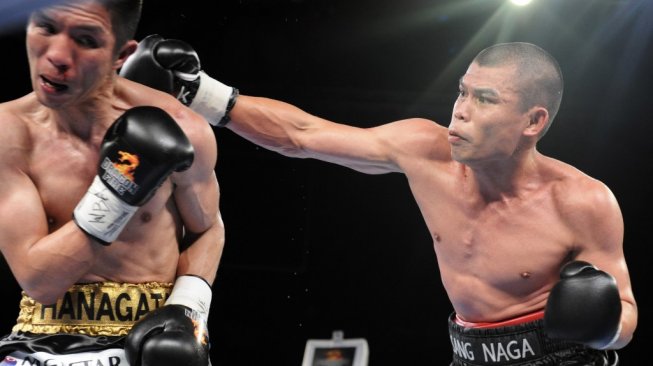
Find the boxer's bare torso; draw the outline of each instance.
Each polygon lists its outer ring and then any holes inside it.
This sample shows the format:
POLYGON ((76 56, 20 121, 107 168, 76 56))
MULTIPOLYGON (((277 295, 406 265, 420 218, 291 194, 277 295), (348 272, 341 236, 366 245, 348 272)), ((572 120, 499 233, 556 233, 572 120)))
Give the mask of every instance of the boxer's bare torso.
MULTIPOLYGON (((0 115, 3 121, 3 132, 0 143, 4 145, 3 152, 4 156, 12 155, 4 164, 11 164, 16 170, 23 184, 30 187, 40 198, 39 202, 29 202, 30 205, 41 205, 42 214, 32 218, 30 224, 16 221, 15 225, 25 225, 27 230, 35 230, 34 239, 59 230, 63 225, 70 224, 73 210, 88 188, 98 169, 98 154, 103 134, 97 131, 88 136, 79 133, 69 121, 58 121, 64 113, 56 113, 40 104, 33 93, 22 98, 0 105, 0 115)), ((162 184, 151 199, 137 211, 117 240, 106 247, 97 244, 95 250, 100 251, 87 271, 77 282, 111 281, 136 283, 153 281, 170 282, 174 280, 178 262, 183 223, 174 196, 175 180, 183 179, 183 172, 174 174, 162 184)), ((115 98, 102 112, 87 116, 89 121, 105 127, 98 130, 103 131, 126 110, 132 107, 148 103, 165 109, 176 118, 191 140, 198 145, 198 150, 208 148, 200 145, 206 142, 196 140, 195 127, 204 129, 204 125, 184 117, 185 111, 166 107, 174 104, 168 96, 121 79, 116 86, 115 98)), ((12 262, 13 267, 29 266, 27 257, 22 263, 12 262)), ((75 258, 70 258, 69 265, 76 266, 75 258)), ((215 155, 215 148, 208 146, 209 152, 215 155)), ((33 243, 16 243, 13 245, 29 245, 33 243)))
POLYGON ((597 194, 609 194, 604 186, 571 166, 536 153, 529 169, 528 177, 515 175, 513 189, 503 192, 481 192, 479 181, 473 169, 451 159, 447 140, 447 129, 431 122, 421 121, 406 121, 404 133, 426 136, 414 144, 414 150, 398 161, 399 169, 405 174, 431 234, 443 284, 457 314, 465 320, 473 322, 499 321, 544 309, 550 288, 559 280, 559 266, 592 244, 584 242, 582 211, 592 202, 591 196, 597 194))
MULTIPOLYGON (((256 143, 290 156, 321 159, 372 174, 397 172, 405 174, 431 234, 443 284, 457 314, 469 322, 489 322, 505 320, 544 309, 550 289, 559 279, 560 266, 569 260, 583 258, 614 274, 625 286, 624 294, 631 295, 621 247, 623 223, 616 199, 605 185, 569 165, 541 154, 533 147, 518 147, 521 142, 507 139, 491 142, 504 136, 499 132, 490 132, 491 128, 463 122, 457 127, 465 139, 453 136, 454 142, 449 141, 449 129, 429 120, 407 119, 364 129, 333 123, 308 114, 290 105, 265 99, 241 96, 231 114, 234 122, 229 128, 256 143), (453 158, 459 155, 467 164, 453 158)), ((488 113, 486 120, 514 122, 513 110, 488 113)))

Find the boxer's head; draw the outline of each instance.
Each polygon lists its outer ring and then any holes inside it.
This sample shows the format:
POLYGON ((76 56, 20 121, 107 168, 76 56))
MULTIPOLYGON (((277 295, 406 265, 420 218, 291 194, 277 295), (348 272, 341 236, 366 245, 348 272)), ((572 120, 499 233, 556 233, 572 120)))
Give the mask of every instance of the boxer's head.
POLYGON ((468 164, 512 158, 534 147, 537 142, 546 132, 559 108, 562 95, 563 83, 559 66, 553 58, 539 47, 526 43, 507 43, 496 45, 483 50, 472 62, 460 80, 460 92, 453 109, 452 120, 449 128, 453 159, 468 164))
POLYGON ((27 30, 26 44, 33 88, 37 96, 42 103, 51 107, 60 107, 91 99, 109 85, 116 71, 136 48, 138 44, 133 38, 141 13, 141 0, 66 0, 58 4, 35 11, 30 18, 27 30))
POLYGON ((483 67, 497 67, 511 65, 515 67, 514 84, 521 98, 520 103, 523 112, 535 106, 540 106, 547 109, 549 117, 548 126, 541 132, 540 137, 545 133, 553 120, 559 109, 563 92, 563 79, 560 67, 555 59, 543 49, 533 44, 520 42, 513 42, 494 45, 483 50, 474 58, 473 63, 483 67))

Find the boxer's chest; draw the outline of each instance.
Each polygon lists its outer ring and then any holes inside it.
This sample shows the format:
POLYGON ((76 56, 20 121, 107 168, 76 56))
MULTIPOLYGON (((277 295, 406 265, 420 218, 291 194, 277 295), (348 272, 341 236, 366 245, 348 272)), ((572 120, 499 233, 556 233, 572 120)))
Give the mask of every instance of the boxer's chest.
MULTIPOLYGON (((71 220, 73 210, 86 192, 98 170, 99 152, 89 146, 72 142, 63 139, 40 144, 33 151, 30 158, 30 176, 40 196, 48 221, 51 230, 55 230, 62 225, 71 220)), ((137 214, 140 220, 134 222, 149 222, 156 214, 161 212, 169 197, 172 189, 171 185, 166 181, 157 193, 137 214)))
POLYGON ((453 219, 450 226, 444 226, 441 232, 440 242, 434 245, 439 260, 448 262, 465 274, 482 279, 499 287, 506 283, 510 285, 522 283, 518 280, 530 280, 531 283, 546 279, 550 275, 548 269, 557 267, 569 253, 569 249, 573 246, 573 236, 554 213, 543 211, 539 213, 530 210, 509 210, 509 212, 486 212, 477 217, 466 217, 460 214, 459 221, 453 219))
POLYGON ((34 183, 39 194, 51 226, 64 223, 70 220, 74 208, 86 191, 97 171, 98 153, 94 149, 62 139, 53 139, 49 141, 44 141, 35 146, 30 157, 29 168, 30 177, 34 183))
POLYGON ((544 189, 527 196, 504 201, 486 202, 480 203, 468 194, 458 194, 459 190, 455 186, 448 190, 446 185, 440 185, 441 189, 437 193, 414 192, 432 237, 443 280, 458 278, 476 278, 493 287, 508 287, 517 292, 527 292, 550 280, 551 268, 557 268, 568 254, 574 240, 573 234, 559 213, 550 194, 544 189), (525 286, 521 290, 517 286, 525 286))

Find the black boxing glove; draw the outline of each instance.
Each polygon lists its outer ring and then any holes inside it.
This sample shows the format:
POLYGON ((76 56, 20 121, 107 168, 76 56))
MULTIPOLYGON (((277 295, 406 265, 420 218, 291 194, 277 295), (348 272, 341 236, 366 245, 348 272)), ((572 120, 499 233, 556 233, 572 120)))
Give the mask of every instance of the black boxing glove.
POLYGON ((119 75, 126 78, 165 92, 174 96, 181 102, 201 115, 212 125, 222 127, 229 121, 228 114, 235 104, 238 93, 237 89, 228 86, 210 77, 202 71, 199 58, 195 50, 186 42, 174 39, 165 39, 159 35, 151 35, 144 38, 139 44, 136 51, 128 58, 120 70, 119 75))
POLYGON ((81 229, 101 243, 107 245, 114 241, 137 209, 148 201, 162 183, 172 172, 185 170, 191 165, 194 158, 194 150, 187 137, 171 116, 161 109, 154 107, 144 106, 129 109, 112 124, 105 134, 100 150, 98 172, 87 192, 75 209, 73 215, 74 220, 81 229))
POLYGON ((209 365, 210 344, 207 326, 208 314, 211 298, 211 289, 207 282, 197 276, 180 276, 175 283, 173 290, 165 305, 149 313, 134 325, 125 340, 125 356, 130 366, 176 366, 180 365, 197 366, 205 366, 209 365))
POLYGON ((613 276, 584 261, 572 261, 562 268, 560 274, 561 280, 554 286, 549 295, 545 311, 544 322, 545 332, 551 337, 584 344, 595 349, 607 349, 618 339, 620 332, 620 321, 622 306, 616 281, 613 276))

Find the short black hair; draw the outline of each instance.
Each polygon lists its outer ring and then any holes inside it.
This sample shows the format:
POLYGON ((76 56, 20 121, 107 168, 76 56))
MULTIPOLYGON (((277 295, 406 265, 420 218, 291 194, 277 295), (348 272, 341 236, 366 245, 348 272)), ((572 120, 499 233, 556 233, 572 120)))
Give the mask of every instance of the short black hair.
POLYGON ((127 41, 134 39, 139 22, 141 17, 143 0, 98 0, 107 10, 110 14, 113 31, 116 39, 116 50, 120 49, 127 41))

